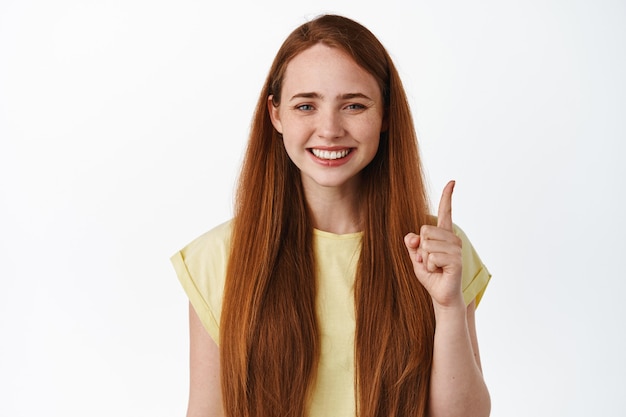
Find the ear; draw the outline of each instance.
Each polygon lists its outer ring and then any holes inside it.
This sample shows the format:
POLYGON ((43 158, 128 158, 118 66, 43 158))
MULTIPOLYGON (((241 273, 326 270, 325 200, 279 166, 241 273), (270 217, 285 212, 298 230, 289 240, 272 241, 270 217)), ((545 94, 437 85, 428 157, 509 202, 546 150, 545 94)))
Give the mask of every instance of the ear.
POLYGON ((276 107, 273 102, 273 95, 269 95, 267 102, 267 107, 270 118, 273 125, 276 130, 281 134, 283 133, 282 124, 280 120, 279 107, 276 107))

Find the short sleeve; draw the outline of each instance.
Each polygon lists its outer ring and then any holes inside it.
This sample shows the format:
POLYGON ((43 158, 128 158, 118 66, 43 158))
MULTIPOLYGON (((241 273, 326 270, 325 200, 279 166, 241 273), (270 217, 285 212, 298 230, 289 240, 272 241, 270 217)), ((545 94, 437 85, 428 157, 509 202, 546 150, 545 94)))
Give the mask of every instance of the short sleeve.
POLYGON ((463 230, 454 224, 454 232, 462 241, 462 290, 465 303, 467 306, 475 299, 477 308, 482 297, 491 278, 491 274, 482 262, 479 256, 463 230))
POLYGON ((200 236, 170 258, 178 278, 196 313, 207 331, 214 341, 219 344, 219 327, 227 262, 230 248, 230 222, 227 222, 200 236))

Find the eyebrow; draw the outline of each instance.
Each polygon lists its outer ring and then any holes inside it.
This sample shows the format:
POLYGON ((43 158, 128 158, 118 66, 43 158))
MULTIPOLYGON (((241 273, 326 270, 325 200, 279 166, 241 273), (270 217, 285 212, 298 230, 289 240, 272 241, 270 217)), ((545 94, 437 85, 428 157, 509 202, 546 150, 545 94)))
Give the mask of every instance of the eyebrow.
MULTIPOLYGON (((299 98, 310 98, 321 99, 325 98, 320 94, 315 92, 305 92, 299 93, 291 97, 290 101, 299 98)), ((337 98, 345 100, 348 99, 361 98, 371 100, 371 98, 362 93, 347 93, 338 96, 337 98)))

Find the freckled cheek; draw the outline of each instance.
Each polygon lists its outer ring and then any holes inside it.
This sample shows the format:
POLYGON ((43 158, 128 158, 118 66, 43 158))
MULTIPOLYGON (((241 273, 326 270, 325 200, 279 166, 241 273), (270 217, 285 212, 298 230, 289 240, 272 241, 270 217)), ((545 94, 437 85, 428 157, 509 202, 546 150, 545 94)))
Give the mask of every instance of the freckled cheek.
POLYGON ((375 120, 370 121, 372 122, 362 125, 359 130, 360 132, 360 136, 369 140, 379 140, 381 132, 382 126, 382 122, 375 120))
POLYGON ((312 129, 312 127, 304 123, 293 123, 283 122, 283 137, 293 138, 293 140, 298 140, 304 136, 310 136, 310 132, 312 129))

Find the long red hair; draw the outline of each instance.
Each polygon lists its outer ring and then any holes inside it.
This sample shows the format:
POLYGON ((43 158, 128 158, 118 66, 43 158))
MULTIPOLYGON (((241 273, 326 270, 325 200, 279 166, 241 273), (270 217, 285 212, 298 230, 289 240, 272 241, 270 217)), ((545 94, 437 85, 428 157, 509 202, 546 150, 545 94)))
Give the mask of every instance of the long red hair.
POLYGON ((279 105, 285 69, 292 58, 304 50, 320 42, 343 50, 376 79, 382 92, 387 130, 382 135, 377 155, 362 173, 362 248, 355 279, 356 332, 355 337, 355 387, 358 416, 363 417, 424 416, 428 399, 435 321, 430 297, 415 277, 402 237, 428 221, 428 206, 412 117, 401 81, 388 53, 372 33, 360 24, 340 16, 324 15, 295 29, 278 51, 258 101, 237 190, 231 252, 228 265, 220 328, 220 345, 222 392, 225 412, 228 417, 303 417, 316 374, 320 346, 315 305, 316 289, 312 226, 298 170, 288 157, 278 133, 273 127, 267 109, 267 97, 274 96, 274 105, 279 105))

